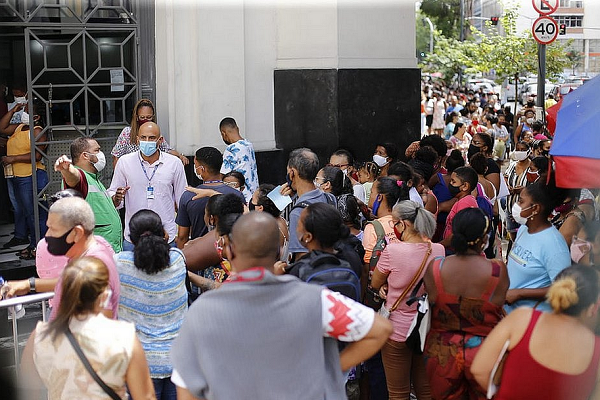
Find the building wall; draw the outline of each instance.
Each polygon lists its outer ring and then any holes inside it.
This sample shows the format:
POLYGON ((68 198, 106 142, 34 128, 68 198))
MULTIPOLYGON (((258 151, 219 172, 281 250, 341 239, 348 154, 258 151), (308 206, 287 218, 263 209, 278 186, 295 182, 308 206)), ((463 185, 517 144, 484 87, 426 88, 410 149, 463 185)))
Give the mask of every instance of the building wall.
MULTIPOLYGON (((220 3, 204 1, 182 2, 175 0, 156 0, 156 100, 158 123, 176 149, 191 156, 198 147, 209 145, 224 149, 217 125, 224 116, 232 116, 238 121, 242 135, 252 141, 259 152, 286 147, 291 143, 307 146, 320 146, 319 137, 299 141, 275 119, 277 90, 275 82, 296 82, 285 89, 296 91, 295 106, 306 108, 294 116, 305 121, 313 114, 304 111, 312 106, 321 116, 316 130, 331 128, 334 135, 339 135, 340 125, 336 123, 339 96, 338 71, 346 71, 345 76, 367 69, 371 70, 416 71, 414 0, 381 0, 367 3, 354 0, 323 0, 316 2, 279 1, 259 2, 249 0, 227 1, 220 3), (329 91, 329 100, 316 102, 320 90, 329 91), (304 76, 297 71, 307 70, 304 76)), ((418 87, 418 77, 414 72, 395 97, 403 98, 402 88, 418 87)), ((419 119, 418 98, 408 109, 419 119)), ((342 90, 345 97, 353 92, 347 84, 342 90)), ((333 140, 328 148, 338 146, 341 142, 333 140)), ((294 118, 279 111, 280 118, 294 118)))

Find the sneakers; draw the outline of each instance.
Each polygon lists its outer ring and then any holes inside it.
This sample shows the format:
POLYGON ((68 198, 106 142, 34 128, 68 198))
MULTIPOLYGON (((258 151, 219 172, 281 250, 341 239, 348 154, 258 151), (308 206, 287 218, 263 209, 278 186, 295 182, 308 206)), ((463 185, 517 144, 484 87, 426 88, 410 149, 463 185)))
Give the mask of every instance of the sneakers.
POLYGON ((24 238, 25 239, 21 239, 13 236, 13 238, 11 238, 9 242, 5 243, 3 246, 4 249, 9 249, 7 248, 15 247, 23 245, 29 244, 29 240, 24 238))

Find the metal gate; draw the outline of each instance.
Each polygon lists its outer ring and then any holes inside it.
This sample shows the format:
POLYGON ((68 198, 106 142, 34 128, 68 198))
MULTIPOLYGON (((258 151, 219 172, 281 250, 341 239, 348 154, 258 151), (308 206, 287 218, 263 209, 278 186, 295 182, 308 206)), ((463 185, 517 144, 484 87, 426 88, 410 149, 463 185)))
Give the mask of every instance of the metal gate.
MULTIPOLYGON (((0 32, 10 32, 16 39, 21 31, 24 39, 25 73, 29 98, 29 108, 33 109, 34 98, 41 106, 40 114, 45 123, 41 134, 34 138, 33 129, 30 133, 33 187, 37 187, 35 168, 35 154, 40 150, 49 177, 49 183, 39 194, 33 193, 36 202, 43 207, 45 198, 60 189, 61 175, 53 170, 54 161, 60 154, 69 154, 70 143, 77 137, 84 136, 96 139, 107 156, 107 166, 102 172, 104 183, 108 184, 113 172, 112 159, 110 152, 122 128, 126 126, 139 93, 138 28, 130 0, 0 0, 0 32), (45 142, 36 142, 45 133, 47 138, 45 142), (45 152, 39 149, 47 145, 45 152)), ((38 207, 34 207, 36 236, 40 240, 38 207)))

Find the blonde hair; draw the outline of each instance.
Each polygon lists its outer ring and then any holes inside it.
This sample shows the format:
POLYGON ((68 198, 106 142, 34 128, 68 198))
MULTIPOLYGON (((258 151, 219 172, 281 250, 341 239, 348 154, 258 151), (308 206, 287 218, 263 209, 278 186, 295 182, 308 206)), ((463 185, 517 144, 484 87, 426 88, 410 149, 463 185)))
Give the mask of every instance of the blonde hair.
POLYGON ((102 260, 92 257, 82 257, 70 261, 66 266, 62 274, 61 288, 62 292, 61 299, 55 319, 49 323, 48 328, 45 333, 52 335, 52 340, 55 340, 59 334, 66 332, 68 328, 70 319, 74 316, 91 312, 94 310, 96 301, 101 294, 105 291, 109 283, 109 274, 108 269, 102 260))
POLYGON ((565 277, 555 282, 549 289, 547 295, 547 299, 555 313, 560 313, 568 309, 579 302, 579 297, 577 291, 577 282, 571 277, 565 277))

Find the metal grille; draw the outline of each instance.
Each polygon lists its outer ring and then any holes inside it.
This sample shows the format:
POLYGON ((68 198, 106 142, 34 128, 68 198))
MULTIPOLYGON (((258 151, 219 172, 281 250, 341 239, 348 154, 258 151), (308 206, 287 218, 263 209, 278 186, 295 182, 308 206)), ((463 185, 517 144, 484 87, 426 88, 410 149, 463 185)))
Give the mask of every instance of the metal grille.
MULTIPOLYGON (((61 175, 53 171, 54 160, 62 154, 69 154, 70 143, 77 137, 83 136, 96 138, 107 157, 107 165, 102 174, 104 184, 108 185, 113 172, 112 159, 110 152, 122 128, 129 125, 128 120, 139 93, 139 67, 137 46, 138 26, 129 0, 0 0, 0 31, 17 40, 24 39, 24 50, 29 101, 32 109, 35 98, 42 105, 40 113, 45 124, 42 132, 47 134, 46 142, 36 142, 32 136, 31 156, 33 162, 36 150, 40 151, 40 146, 48 145, 43 153, 43 160, 49 175, 49 183, 36 199, 41 205, 46 195, 50 195, 60 189, 61 175)), ((34 211, 36 220, 36 235, 39 241, 38 212, 37 206, 34 211)), ((33 185, 36 188, 36 174, 32 173, 33 185)))

